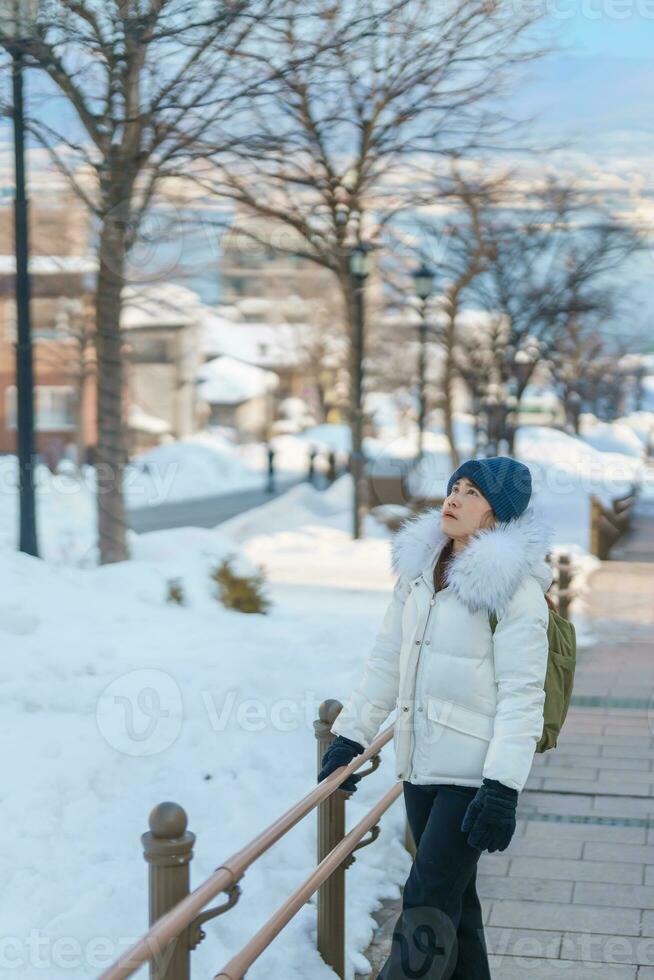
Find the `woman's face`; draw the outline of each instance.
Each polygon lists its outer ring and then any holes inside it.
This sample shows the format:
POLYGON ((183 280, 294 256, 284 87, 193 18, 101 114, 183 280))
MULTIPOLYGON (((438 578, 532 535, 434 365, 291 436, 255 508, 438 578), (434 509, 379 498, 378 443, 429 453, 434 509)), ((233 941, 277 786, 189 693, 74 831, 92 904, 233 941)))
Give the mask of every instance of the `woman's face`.
POLYGON ((440 525, 444 533, 456 540, 465 541, 472 533, 481 528, 494 526, 497 522, 491 506, 487 499, 481 492, 476 485, 465 477, 460 477, 453 485, 450 493, 442 505, 440 525))

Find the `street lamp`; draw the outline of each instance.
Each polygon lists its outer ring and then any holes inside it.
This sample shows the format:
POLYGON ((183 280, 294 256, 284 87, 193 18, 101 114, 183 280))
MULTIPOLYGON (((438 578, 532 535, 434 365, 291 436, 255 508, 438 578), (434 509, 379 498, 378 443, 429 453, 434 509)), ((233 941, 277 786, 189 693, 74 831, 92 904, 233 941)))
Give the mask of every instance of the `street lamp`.
POLYGON ((34 419, 33 366, 30 313, 30 282, 28 268, 28 212, 25 181, 25 154, 23 84, 22 77, 24 46, 34 36, 39 8, 39 0, 1 0, 0 5, 0 43, 12 57, 12 74, 15 180, 15 241, 16 267, 15 290, 17 327, 16 356, 17 417, 17 452, 19 468, 19 491, 20 511, 19 550, 34 556, 38 556, 34 491, 34 419))
POLYGON ((414 285, 416 294, 421 301, 426 302, 432 294, 433 290, 434 274, 430 268, 424 262, 413 274, 414 285))
POLYGON ((364 285, 371 269, 370 248, 366 243, 359 243, 350 249, 348 259, 351 278, 354 308, 353 340, 351 345, 352 359, 351 434, 352 438, 351 469, 354 487, 353 502, 353 539, 360 538, 361 481, 363 466, 362 444, 363 440, 362 405, 364 346, 364 323, 365 319, 364 298, 364 285))
POLYGON ((419 387, 418 453, 416 457, 418 461, 423 457, 424 432, 426 415, 426 345, 427 323, 426 315, 427 303, 433 291, 434 274, 430 268, 423 262, 419 268, 413 272, 413 276, 415 292, 420 302, 419 345, 419 363, 418 367, 419 387))
POLYGON ((370 246, 365 243, 359 243, 351 248, 349 261, 351 273, 355 278, 364 281, 368 276, 371 269, 370 246))

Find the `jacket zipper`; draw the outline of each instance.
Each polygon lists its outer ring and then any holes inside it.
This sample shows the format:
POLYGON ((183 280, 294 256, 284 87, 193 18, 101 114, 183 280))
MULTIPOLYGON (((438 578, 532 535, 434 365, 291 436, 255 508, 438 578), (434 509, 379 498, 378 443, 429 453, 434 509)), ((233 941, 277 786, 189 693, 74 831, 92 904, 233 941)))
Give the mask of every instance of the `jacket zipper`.
POLYGON ((420 670, 422 663, 422 651, 431 615, 436 599, 436 590, 434 590, 430 600, 430 606, 421 641, 416 668, 416 679, 414 689, 414 698, 413 733, 413 744, 410 757, 411 763, 409 776, 407 777, 409 781, 413 775, 414 769, 412 762, 415 749, 417 742, 415 724, 417 695, 419 690, 420 670))

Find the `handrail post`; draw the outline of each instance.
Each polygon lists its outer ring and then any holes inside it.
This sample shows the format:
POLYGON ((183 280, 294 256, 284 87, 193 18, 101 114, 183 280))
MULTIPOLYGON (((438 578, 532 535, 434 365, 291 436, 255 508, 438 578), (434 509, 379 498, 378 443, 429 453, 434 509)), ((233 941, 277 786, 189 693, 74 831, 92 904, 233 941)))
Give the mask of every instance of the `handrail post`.
POLYGON ((593 556, 600 557, 601 548, 600 543, 600 511, 599 502, 594 494, 590 496, 591 511, 590 546, 590 551, 593 556))
POLYGON ((558 560, 558 613, 564 618, 569 618, 569 612, 571 595, 570 591, 571 583, 571 567, 570 556, 567 554, 560 554, 558 560))
MULTIPOLYGON (((141 835, 145 859, 149 865, 149 925, 151 926, 174 906, 190 893, 190 862, 193 855, 194 834, 187 830, 187 815, 181 806, 173 802, 162 802, 152 809, 149 818, 150 831, 141 835)), ((150 964, 149 980, 190 980, 190 956, 189 931, 187 927, 161 951, 155 949, 150 964)))
MULTIPOLYGON (((345 862, 343 862, 318 889, 317 902, 317 949, 323 959, 341 979, 345 979, 345 862)), ((317 807, 317 859, 319 864, 345 837, 345 793, 333 792, 317 807)), ((317 767, 320 772, 322 757, 334 738, 330 730, 342 708, 342 703, 335 699, 327 699, 320 704, 318 719, 313 722, 317 745, 317 767)))

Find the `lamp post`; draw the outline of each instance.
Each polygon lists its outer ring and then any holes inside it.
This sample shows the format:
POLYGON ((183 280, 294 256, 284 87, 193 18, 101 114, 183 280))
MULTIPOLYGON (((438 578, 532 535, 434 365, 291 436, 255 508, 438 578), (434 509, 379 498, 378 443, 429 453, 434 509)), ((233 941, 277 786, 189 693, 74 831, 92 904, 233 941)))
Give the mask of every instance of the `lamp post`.
POLYGON ((34 415, 33 364, 30 313, 30 284, 28 268, 28 213, 25 180, 25 153, 23 88, 22 77, 24 44, 34 33, 39 5, 38 0, 3 0, 0 4, 0 36, 3 45, 12 58, 12 79, 15 177, 15 198, 14 213, 16 270, 15 289, 17 327, 16 352, 17 426, 17 452, 19 467, 19 497, 20 509, 19 550, 34 556, 38 556, 34 488, 34 415))
POLYGON ((568 391, 566 408, 567 408, 566 430, 572 435, 577 435, 579 431, 579 418, 581 410, 582 400, 581 394, 575 389, 568 391))
POLYGON ((427 264, 423 263, 413 274, 415 292, 420 302, 419 343, 419 362, 418 366, 419 388, 418 452, 417 459, 419 461, 423 455, 425 421, 426 417, 426 345, 427 323, 426 312, 428 299, 432 296, 434 275, 427 264))
POLYGON ((352 347, 351 433, 352 437, 351 470, 354 485, 353 502, 353 539, 360 538, 361 481, 363 466, 362 444, 363 440, 362 405, 365 309, 364 304, 364 285, 370 271, 370 263, 369 246, 364 243, 359 243, 349 251, 349 269, 352 280, 352 288, 354 308, 354 317, 352 347))
POLYGON ((644 379, 646 375, 646 369, 644 363, 640 362, 637 366, 634 373, 635 390, 634 399, 634 411, 642 411, 644 388, 644 379))

